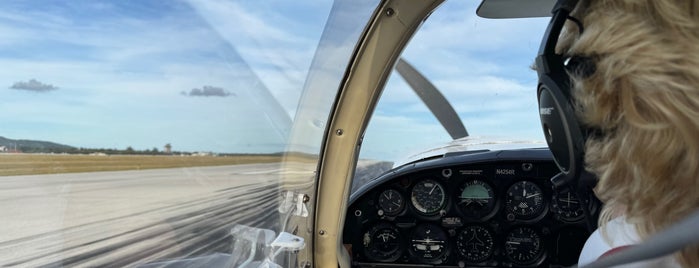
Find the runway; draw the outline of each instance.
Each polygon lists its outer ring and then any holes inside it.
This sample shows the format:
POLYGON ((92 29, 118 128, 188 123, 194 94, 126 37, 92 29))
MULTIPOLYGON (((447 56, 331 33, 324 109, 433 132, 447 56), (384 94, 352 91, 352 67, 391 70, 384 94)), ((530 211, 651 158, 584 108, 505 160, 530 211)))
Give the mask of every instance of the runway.
POLYGON ((233 223, 276 229, 279 221, 277 212, 282 176, 301 185, 312 183, 315 165, 302 164, 282 166, 278 163, 227 166, 163 169, 131 171, 0 177, 0 209, 4 216, 0 220, 0 267, 35 267, 39 266, 58 267, 131 266, 156 260, 194 256, 215 252, 230 252, 230 238, 228 231, 233 223))
MULTIPOLYGON (((12 176, 0 177, 0 210, 3 216, 0 220, 0 267, 131 267, 154 261, 198 256, 219 252, 231 252, 232 238, 228 232, 235 223, 279 231, 281 219, 278 211, 282 189, 313 189, 316 164, 294 163, 272 163, 209 167, 201 167, 44 175, 12 176)), ((357 170, 357 181, 365 182, 392 167, 390 162, 360 161, 357 170)))

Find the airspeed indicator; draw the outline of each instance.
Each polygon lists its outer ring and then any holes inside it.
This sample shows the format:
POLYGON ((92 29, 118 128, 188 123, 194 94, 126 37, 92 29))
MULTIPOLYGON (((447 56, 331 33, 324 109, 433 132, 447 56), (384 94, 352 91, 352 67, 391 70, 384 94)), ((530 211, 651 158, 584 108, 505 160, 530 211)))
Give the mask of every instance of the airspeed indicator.
POLYGON ((418 183, 412 188, 411 195, 411 203, 416 210, 421 213, 427 215, 433 215, 439 212, 446 204, 445 191, 442 185, 435 181, 427 179, 418 183))

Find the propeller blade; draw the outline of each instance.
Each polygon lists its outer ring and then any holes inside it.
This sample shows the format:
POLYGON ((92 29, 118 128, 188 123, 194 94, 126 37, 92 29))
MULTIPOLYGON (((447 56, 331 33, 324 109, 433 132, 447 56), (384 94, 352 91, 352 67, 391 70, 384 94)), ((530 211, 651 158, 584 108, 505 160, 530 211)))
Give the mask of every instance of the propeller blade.
POLYGON ((457 139, 469 136, 467 131, 456 112, 452 106, 436 87, 412 66, 402 58, 400 58, 395 68, 399 73, 435 116, 452 138, 457 139))

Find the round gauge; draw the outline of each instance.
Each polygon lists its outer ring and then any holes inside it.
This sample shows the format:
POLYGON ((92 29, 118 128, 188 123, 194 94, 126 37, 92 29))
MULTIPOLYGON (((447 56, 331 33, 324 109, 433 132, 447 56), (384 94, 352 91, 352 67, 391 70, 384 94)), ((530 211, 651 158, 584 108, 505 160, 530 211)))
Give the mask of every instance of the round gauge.
POLYGON ((409 249, 411 253, 418 261, 423 263, 438 264, 442 262, 448 251, 448 239, 446 234, 439 226, 431 224, 421 224, 414 229, 411 235, 409 243, 409 249))
POLYGON ((405 205, 405 201, 401 193, 393 189, 389 189, 382 192, 379 197, 378 202, 379 200, 379 207, 388 215, 396 215, 400 213, 403 209, 405 205))
POLYGON ((507 197, 506 204, 508 211, 512 213, 519 218, 524 219, 532 219, 539 215, 545 209, 543 191, 535 184, 528 181, 523 181, 512 184, 507 191, 507 197))
POLYGON ((480 220, 489 215, 494 209, 496 204, 496 200, 494 196, 494 192, 491 186, 484 182, 479 180, 473 180, 465 183, 460 190, 458 205, 459 209, 464 213, 467 218, 474 220, 480 220))
POLYGON ((482 262, 490 258, 493 253, 494 245, 494 241, 493 236, 490 231, 483 227, 475 225, 464 227, 458 235, 456 245, 459 253, 470 263, 475 263, 482 262))
POLYGON ((582 201, 573 193, 568 189, 564 189, 553 195, 552 209, 562 220, 571 222, 572 221, 578 221, 584 217, 583 203, 587 204, 587 202, 582 201))
POLYGON ((527 227, 519 227, 510 231, 505 238, 505 253, 506 257, 516 264, 521 265, 527 265, 532 264, 540 259, 544 252, 541 238, 537 232, 531 228, 527 227))
POLYGON ((439 212, 446 204, 445 193, 444 188, 440 184, 433 180, 424 180, 415 185, 412 189, 411 194, 411 203, 416 210, 421 213, 427 215, 433 215, 439 212))
POLYGON ((386 223, 380 223, 372 228, 364 234, 363 243, 366 257, 373 261, 386 262, 392 262, 398 259, 402 255, 403 249, 403 242, 397 228, 390 224, 386 223))

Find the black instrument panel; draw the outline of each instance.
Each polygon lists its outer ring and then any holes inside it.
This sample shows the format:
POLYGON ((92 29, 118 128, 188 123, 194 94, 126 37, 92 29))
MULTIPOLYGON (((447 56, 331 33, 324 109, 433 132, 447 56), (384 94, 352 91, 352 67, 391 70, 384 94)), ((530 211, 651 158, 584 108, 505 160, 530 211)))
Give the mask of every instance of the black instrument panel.
POLYGON ((411 264, 445 267, 553 267, 575 264, 586 239, 595 227, 598 202, 590 192, 574 192, 567 188, 555 189, 549 179, 559 172, 547 151, 535 150, 519 150, 515 153, 487 152, 434 159, 402 167, 383 175, 373 183, 362 188, 352 196, 344 228, 344 243, 350 248, 354 267, 393 267, 411 264))

